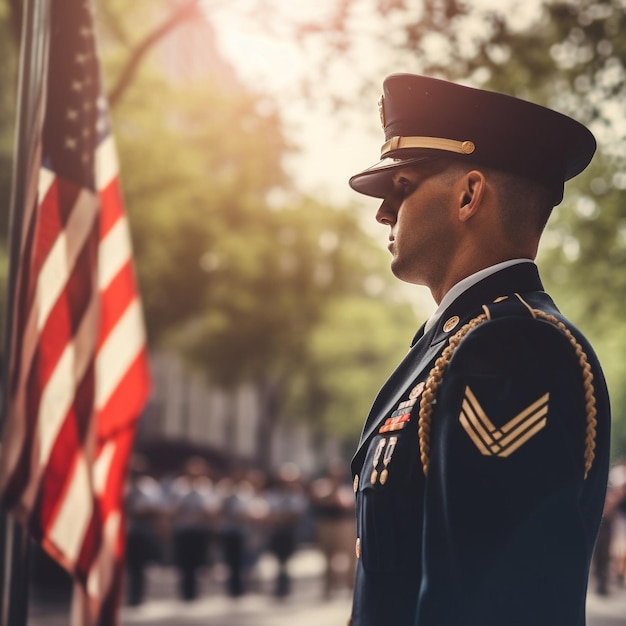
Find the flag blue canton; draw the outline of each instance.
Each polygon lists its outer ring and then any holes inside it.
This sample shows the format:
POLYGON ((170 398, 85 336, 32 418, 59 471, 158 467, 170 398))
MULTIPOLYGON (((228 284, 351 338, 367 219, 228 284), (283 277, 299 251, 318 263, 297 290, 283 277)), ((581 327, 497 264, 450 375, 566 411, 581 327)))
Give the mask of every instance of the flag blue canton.
POLYGON ((43 146, 43 164, 59 176, 82 186, 95 190, 94 158, 96 146, 108 130, 101 94, 98 59, 96 53, 91 4, 88 0, 62 0, 63 4, 71 3, 74 10, 59 10, 53 5, 51 13, 52 42, 54 47, 49 56, 49 68, 47 90, 46 117, 43 146))

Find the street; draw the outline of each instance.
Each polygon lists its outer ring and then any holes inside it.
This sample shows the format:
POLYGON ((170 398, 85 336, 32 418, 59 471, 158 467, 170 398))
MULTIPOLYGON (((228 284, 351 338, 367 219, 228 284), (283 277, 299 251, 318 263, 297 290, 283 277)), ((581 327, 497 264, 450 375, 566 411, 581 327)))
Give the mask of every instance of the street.
MULTIPOLYGON (((167 567, 153 567, 148 571, 147 600, 139 607, 122 607, 121 626, 346 626, 350 610, 350 593, 347 589, 339 590, 331 600, 323 600, 321 596, 321 576, 323 564, 321 557, 314 549, 302 549, 292 559, 290 571, 294 580, 292 594, 284 600, 276 600, 271 593, 276 567, 271 557, 263 557, 259 563, 256 587, 240 599, 229 598, 223 591, 223 580, 225 572, 218 567, 210 576, 204 575, 200 581, 202 593, 198 601, 184 602, 177 599, 177 576, 174 569, 167 567)), ((612 588, 609 597, 600 597, 591 592, 588 597, 587 626, 626 626, 626 589, 612 588)), ((68 606, 58 603, 31 603, 28 626, 69 626, 68 606)))

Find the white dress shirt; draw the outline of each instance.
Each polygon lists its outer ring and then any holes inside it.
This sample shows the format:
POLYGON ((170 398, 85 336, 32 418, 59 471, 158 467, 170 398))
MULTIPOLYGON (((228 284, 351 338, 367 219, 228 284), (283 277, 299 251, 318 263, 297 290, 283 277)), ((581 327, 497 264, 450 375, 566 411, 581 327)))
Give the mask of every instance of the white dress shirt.
POLYGON ((454 285, 445 295, 435 311, 426 323, 424 332, 428 332, 437 322, 443 313, 461 294, 474 285, 488 276, 508 267, 523 263, 535 263, 532 259, 520 258, 522 259, 514 259, 499 263, 481 270, 463 279, 454 285))

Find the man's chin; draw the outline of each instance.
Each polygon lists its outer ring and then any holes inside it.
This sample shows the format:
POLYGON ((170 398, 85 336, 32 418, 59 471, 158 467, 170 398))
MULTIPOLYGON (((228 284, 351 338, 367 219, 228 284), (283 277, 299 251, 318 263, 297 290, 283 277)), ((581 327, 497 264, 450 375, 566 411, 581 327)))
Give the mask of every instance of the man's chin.
POLYGON ((395 257, 391 263, 390 267, 392 272, 395 277, 404 282, 417 285, 424 285, 424 282, 417 278, 414 273, 408 271, 406 267, 402 266, 395 257))

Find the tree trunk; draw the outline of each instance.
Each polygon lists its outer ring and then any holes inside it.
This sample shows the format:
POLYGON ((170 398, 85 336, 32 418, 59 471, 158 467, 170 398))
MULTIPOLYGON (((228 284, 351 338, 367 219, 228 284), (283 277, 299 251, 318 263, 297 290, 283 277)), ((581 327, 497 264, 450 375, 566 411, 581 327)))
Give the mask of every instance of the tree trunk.
POLYGON ((273 458, 272 451, 274 437, 278 423, 281 402, 280 397, 280 385, 271 381, 264 380, 257 383, 257 387, 259 396, 259 418, 257 428, 257 462, 262 470, 266 472, 271 471, 273 458))

